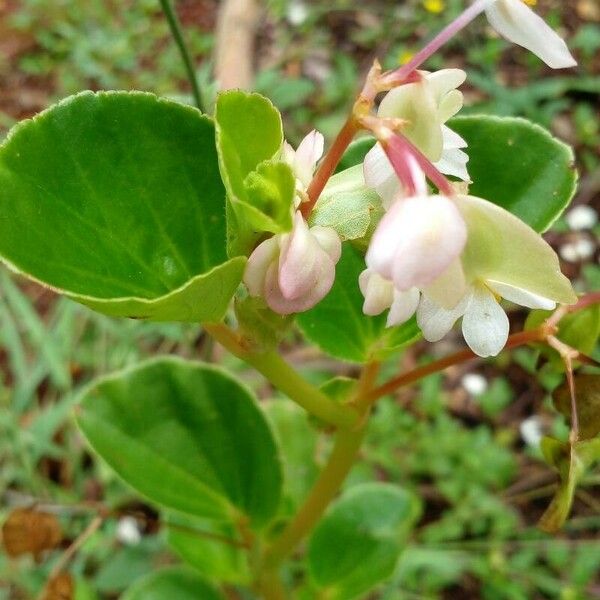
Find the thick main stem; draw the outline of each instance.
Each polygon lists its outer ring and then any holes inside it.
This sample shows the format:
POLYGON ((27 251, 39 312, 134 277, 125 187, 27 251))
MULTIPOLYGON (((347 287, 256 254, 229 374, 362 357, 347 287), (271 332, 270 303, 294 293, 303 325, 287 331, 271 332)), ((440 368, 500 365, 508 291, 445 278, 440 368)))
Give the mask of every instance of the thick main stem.
POLYGON ((335 402, 308 382, 274 351, 260 353, 244 347, 235 333, 223 323, 204 325, 205 331, 233 354, 252 366, 270 381, 273 385, 306 410, 330 424, 340 428, 351 428, 359 421, 359 414, 354 408, 335 402))
POLYGON ((330 502, 334 499, 355 461, 367 428, 363 425, 359 430, 338 431, 333 449, 327 463, 302 507, 280 536, 275 541, 265 554, 264 565, 270 571, 275 570, 279 565, 294 549, 297 545, 312 529, 323 514, 330 502))

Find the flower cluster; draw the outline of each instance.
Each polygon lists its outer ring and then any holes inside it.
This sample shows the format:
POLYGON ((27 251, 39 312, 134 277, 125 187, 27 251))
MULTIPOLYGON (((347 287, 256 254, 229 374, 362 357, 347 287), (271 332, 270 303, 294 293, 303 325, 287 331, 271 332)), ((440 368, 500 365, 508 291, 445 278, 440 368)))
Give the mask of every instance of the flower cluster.
MULTIPOLYGON (((444 69, 434 73, 413 70, 409 81, 391 89, 382 100, 376 117, 365 119, 379 140, 364 159, 364 183, 378 192, 385 212, 370 241, 359 283, 364 299, 363 312, 369 316, 388 311, 387 326, 400 325, 415 315, 426 340, 439 341, 462 317, 462 331, 467 344, 480 356, 494 356, 506 345, 510 323, 500 303, 501 298, 529 308, 551 309, 558 303, 570 304, 576 300, 569 281, 561 274, 557 256, 541 236, 509 212, 483 199, 468 195, 466 188, 469 182, 467 143, 445 123, 462 109, 463 95, 458 89, 467 77, 461 69, 444 69), (440 189, 434 193, 427 187, 426 176, 440 189), (452 185, 443 175, 463 180, 452 185)), ((335 266, 341 255, 341 241, 333 228, 309 227, 298 208, 305 200, 315 167, 323 152, 323 137, 313 130, 295 151, 286 143, 282 149, 282 158, 291 166, 296 177, 296 197, 292 231, 264 240, 250 256, 244 280, 251 295, 263 297, 270 308, 281 314, 300 312, 315 306, 330 290, 335 277, 335 266)), ((483 10, 492 26, 501 36, 534 52, 553 69, 576 65, 564 41, 527 6, 532 0, 478 0, 439 36, 452 35, 483 10)))

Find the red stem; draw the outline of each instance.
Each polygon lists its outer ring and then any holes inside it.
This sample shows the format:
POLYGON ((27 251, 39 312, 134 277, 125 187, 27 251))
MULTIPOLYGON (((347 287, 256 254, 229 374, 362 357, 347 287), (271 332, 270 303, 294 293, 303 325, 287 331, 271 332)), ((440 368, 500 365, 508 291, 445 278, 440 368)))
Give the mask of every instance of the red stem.
POLYGON ((353 113, 348 119, 339 133, 318 169, 307 190, 308 200, 300 205, 300 209, 302 214, 305 219, 309 216, 325 186, 335 170, 345 151, 359 129, 353 113))

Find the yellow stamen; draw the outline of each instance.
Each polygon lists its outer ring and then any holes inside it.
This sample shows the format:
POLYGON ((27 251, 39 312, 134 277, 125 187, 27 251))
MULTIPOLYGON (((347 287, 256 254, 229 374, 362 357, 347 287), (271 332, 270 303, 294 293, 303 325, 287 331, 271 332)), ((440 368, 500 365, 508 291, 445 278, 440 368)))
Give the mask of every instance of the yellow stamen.
POLYGON ((529 6, 536 6, 537 4, 537 0, 522 0, 523 2, 529 6))

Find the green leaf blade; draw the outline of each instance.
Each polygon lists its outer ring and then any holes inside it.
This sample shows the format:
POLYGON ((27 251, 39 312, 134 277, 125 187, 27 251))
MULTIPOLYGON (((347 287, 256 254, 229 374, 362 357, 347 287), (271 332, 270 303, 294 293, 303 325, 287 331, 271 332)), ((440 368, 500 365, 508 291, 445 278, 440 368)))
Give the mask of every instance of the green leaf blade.
POLYGON ((225 598, 217 588, 188 568, 177 566, 163 568, 144 577, 137 581, 121 596, 122 600, 171 600, 175 598, 179 600, 217 600, 225 600, 225 598))
POLYGON ((330 293, 314 308, 297 316, 297 321, 305 336, 327 353, 337 358, 351 362, 362 363, 374 358, 381 358, 417 340, 420 334, 414 318, 399 327, 386 328, 386 314, 375 317, 364 315, 362 311, 364 300, 358 284, 359 273, 366 268, 362 254, 348 243, 343 246, 342 256, 336 268, 336 279, 330 293))
POLYGON ((281 467, 271 429, 252 395, 234 379, 217 368, 172 358, 159 358, 99 381, 84 393, 77 415, 78 424, 92 446, 124 480, 150 499, 169 508, 201 517, 228 521, 240 513, 248 515, 256 525, 261 525, 274 515, 278 507, 281 490, 281 467))
MULTIPOLYGON (((15 270, 100 311, 124 316, 145 317, 146 305, 171 295, 169 320, 177 320, 175 292, 200 275, 210 280, 209 273, 227 261, 225 246, 225 192, 219 174, 212 121, 194 109, 141 92, 85 92, 69 98, 15 127, 0 149, 0 257, 15 270), (126 303, 130 306, 126 315, 114 307, 126 303)), ((234 279, 241 276, 239 267, 230 267, 228 288, 235 288, 234 279)), ((222 315, 230 298, 215 310, 208 311, 209 318, 222 315)), ((154 306, 154 319, 165 320, 164 312, 154 306)), ((197 310, 192 320, 204 320, 203 310, 197 310)), ((222 272, 213 285, 222 286, 222 272)))
POLYGON ((416 498, 401 488, 389 484, 374 483, 359 485, 351 489, 332 505, 315 530, 309 542, 308 557, 310 572, 316 583, 326 589, 327 598, 339 600, 359 597, 392 574, 407 537, 420 512, 416 498))
POLYGON ((569 204, 575 192, 577 177, 572 149, 554 137, 545 129, 522 118, 483 116, 455 117, 449 124, 451 128, 464 138, 468 145, 465 150, 469 156, 468 171, 473 182, 469 188, 469 194, 491 201, 512 213, 538 232, 546 231, 569 204))

